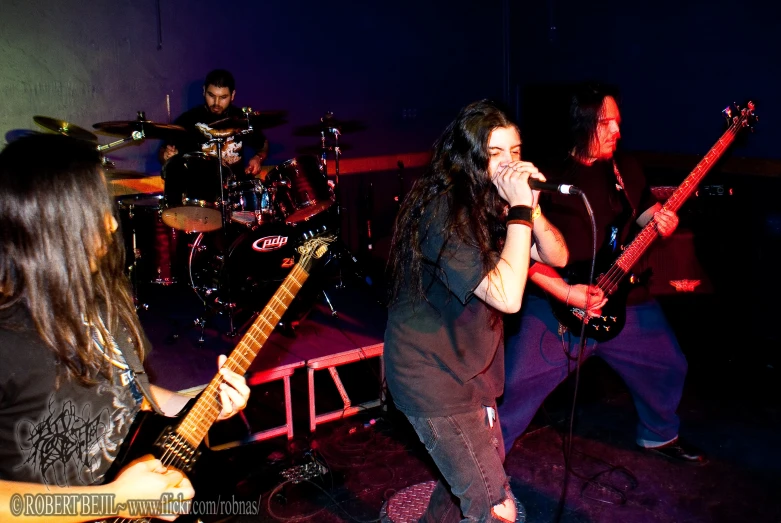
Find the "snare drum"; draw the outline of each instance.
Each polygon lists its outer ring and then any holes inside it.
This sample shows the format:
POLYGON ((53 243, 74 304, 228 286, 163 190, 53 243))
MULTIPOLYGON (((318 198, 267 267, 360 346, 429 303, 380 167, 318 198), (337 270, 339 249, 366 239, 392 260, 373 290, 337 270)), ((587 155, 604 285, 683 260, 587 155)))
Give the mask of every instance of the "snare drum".
POLYGON ((175 264, 178 236, 178 231, 164 224, 162 220, 162 195, 145 195, 136 197, 124 198, 118 201, 120 223, 125 242, 127 263, 135 272, 136 281, 164 285, 169 285, 176 282, 175 272, 175 264))
POLYGON ((257 178, 243 181, 232 183, 229 190, 229 205, 231 222, 250 227, 279 221, 273 203, 273 189, 268 188, 257 178))
POLYGON ((267 186, 275 189, 275 204, 285 219, 286 223, 293 224, 306 221, 329 208, 334 203, 334 195, 320 162, 314 156, 302 156, 287 161, 277 166, 269 172, 264 182, 267 186))
MULTIPOLYGON (((163 167, 163 177, 165 181, 164 196, 164 210, 161 217, 165 224, 173 228, 189 232, 210 232, 222 227, 221 205, 222 195, 220 180, 219 163, 217 159, 202 153, 189 153, 172 157, 163 167)), ((232 174, 229 168, 223 166, 222 173, 224 185, 232 174)))

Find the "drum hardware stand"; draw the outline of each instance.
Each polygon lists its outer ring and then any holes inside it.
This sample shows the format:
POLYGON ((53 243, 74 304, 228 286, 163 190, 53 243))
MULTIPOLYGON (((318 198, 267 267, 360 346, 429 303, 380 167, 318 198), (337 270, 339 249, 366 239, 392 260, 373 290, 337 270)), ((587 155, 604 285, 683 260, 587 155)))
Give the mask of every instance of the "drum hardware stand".
MULTIPOLYGON (((111 150, 133 141, 138 141, 142 140, 146 137, 142 126, 142 130, 138 131, 138 130, 132 132, 130 136, 104 145, 98 145, 96 149, 100 152, 111 150)), ((141 122, 146 121, 145 112, 143 111, 137 111, 137 120, 141 122)))
POLYGON ((101 152, 113 149, 130 142, 135 141, 139 141, 145 138, 143 132, 139 131, 134 131, 129 137, 125 138, 103 145, 97 145, 97 151, 101 152))

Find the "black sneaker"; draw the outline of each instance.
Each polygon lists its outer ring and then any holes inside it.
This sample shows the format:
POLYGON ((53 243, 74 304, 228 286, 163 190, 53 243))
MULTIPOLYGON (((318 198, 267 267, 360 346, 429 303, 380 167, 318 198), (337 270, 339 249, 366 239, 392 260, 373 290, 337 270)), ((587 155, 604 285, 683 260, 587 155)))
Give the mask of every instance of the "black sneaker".
POLYGON ((671 460, 681 462, 700 465, 705 465, 708 461, 703 452, 697 448, 687 443, 680 438, 676 438, 675 440, 659 447, 639 447, 647 451, 659 454, 671 460))

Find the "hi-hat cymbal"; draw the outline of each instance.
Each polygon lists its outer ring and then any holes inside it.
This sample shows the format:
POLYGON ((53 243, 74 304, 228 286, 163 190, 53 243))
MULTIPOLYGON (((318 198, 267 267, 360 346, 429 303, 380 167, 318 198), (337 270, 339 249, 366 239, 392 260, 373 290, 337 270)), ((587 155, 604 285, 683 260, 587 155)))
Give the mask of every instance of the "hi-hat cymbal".
POLYGON ((51 131, 75 138, 87 141, 97 141, 98 137, 94 134, 84 129, 63 120, 53 118, 44 116, 34 116, 33 119, 37 124, 51 131))
POLYGON ((322 121, 315 124, 301 126, 294 128, 293 136, 320 136, 322 132, 333 128, 338 129, 340 133, 349 133, 367 130, 367 125, 363 122, 355 120, 341 120, 331 117, 325 117, 320 120, 322 121))
POLYGON ((254 129, 264 129, 278 126, 287 123, 286 117, 288 111, 254 111, 246 115, 224 118, 207 125, 214 129, 234 129, 247 130, 250 126, 254 129))
POLYGON ((122 136, 127 136, 131 135, 135 132, 142 132, 145 138, 169 140, 178 138, 186 134, 186 129, 182 126, 171 124, 161 124, 146 120, 132 120, 128 121, 110 121, 93 124, 93 128, 97 129, 109 135, 122 136))
MULTIPOLYGON (((302 146, 295 149, 296 153, 299 154, 319 156, 322 154, 322 145, 309 145, 307 146, 302 146)), ((352 146, 348 144, 339 144, 340 152, 348 151, 352 149, 352 146)), ((333 151, 334 147, 329 145, 330 146, 326 146, 326 151, 329 152, 333 151)))

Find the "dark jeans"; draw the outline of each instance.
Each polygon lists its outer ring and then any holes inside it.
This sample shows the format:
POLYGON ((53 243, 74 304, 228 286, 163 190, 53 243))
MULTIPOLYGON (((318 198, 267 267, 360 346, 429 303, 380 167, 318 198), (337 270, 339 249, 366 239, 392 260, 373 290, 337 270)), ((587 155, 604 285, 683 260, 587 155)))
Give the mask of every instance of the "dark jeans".
MULTIPOLYGON (((678 435, 679 419, 676 413, 681 397, 687 369, 687 362, 659 305, 655 300, 627 307, 626 326, 616 338, 598 344, 593 340, 588 340, 584 359, 593 355, 601 357, 621 376, 631 393, 639 418, 636 430, 637 443, 642 446, 654 446, 672 440, 678 435)), ((571 333, 558 335, 558 323, 545 299, 529 295, 521 312, 519 332, 507 332, 505 359, 505 391, 499 407, 506 450, 512 447, 514 440, 522 434, 545 399, 575 368, 575 362, 569 360, 564 351, 565 345, 576 358, 580 341, 579 337, 571 333)))
POLYGON ((467 522, 503 522, 492 514, 492 508, 509 498, 515 501, 519 516, 516 521, 526 521, 523 507, 517 503, 509 487, 509 483, 503 465, 505 455, 501 430, 498 418, 490 428, 486 407, 481 407, 467 413, 431 418, 407 416, 422 442, 437 466, 442 477, 435 487, 426 512, 420 521, 424 523, 467 522))

